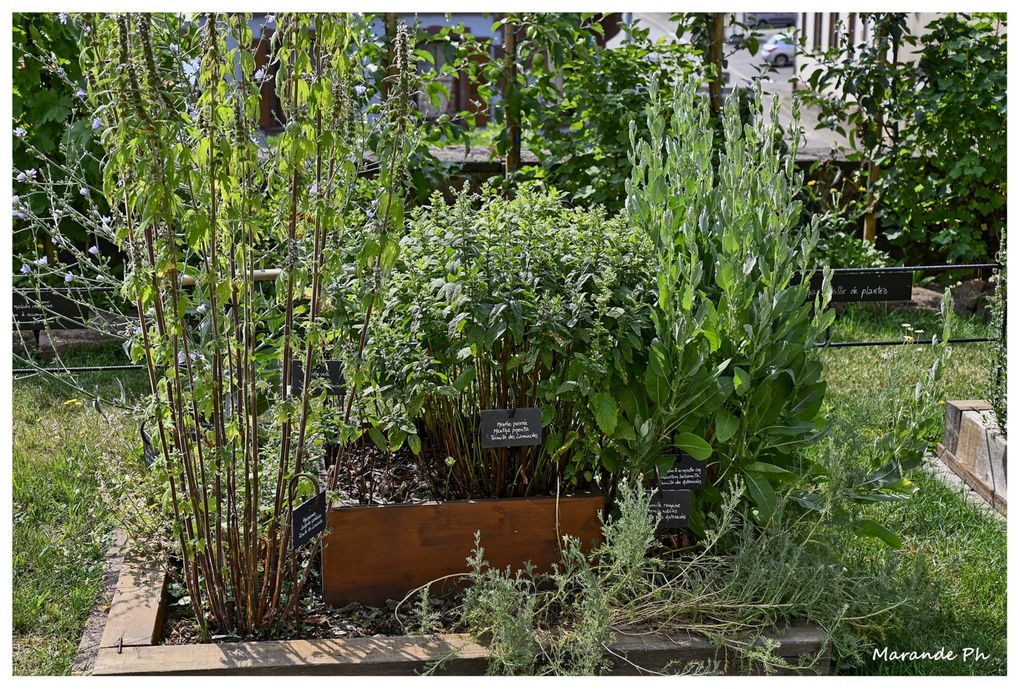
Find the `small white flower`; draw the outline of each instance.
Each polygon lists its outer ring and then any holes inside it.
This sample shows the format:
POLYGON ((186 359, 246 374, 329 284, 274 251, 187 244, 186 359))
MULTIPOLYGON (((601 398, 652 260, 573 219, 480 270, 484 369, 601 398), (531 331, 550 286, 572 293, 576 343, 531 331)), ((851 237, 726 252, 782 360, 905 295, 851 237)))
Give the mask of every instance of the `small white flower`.
POLYGON ((66 24, 68 20, 68 13, 64 12, 62 12, 57 15, 61 24, 66 24))
POLYGON ((12 212, 12 216, 16 218, 23 219, 24 219, 28 216, 22 210, 18 209, 14 209, 12 212))
POLYGON ((318 192, 318 188, 317 183, 313 183, 309 189, 309 193, 312 195, 316 195, 318 192))
POLYGON ((169 48, 170 52, 175 55, 179 53, 179 46, 175 43, 170 43, 169 48))
POLYGON ((13 130, 14 135, 19 138, 24 138, 26 135, 26 130, 22 127, 19 126, 13 130))
POLYGON ((48 256, 44 256, 34 261, 37 266, 42 267, 48 265, 48 256))
POLYGON ((94 245, 87 250, 88 252, 89 253, 95 256, 98 256, 100 252, 98 245, 94 245))
POLYGON ((256 81, 262 81, 265 77, 265 68, 259 68, 254 74, 253 76, 256 81))
POLYGON ((87 96, 87 92, 83 89, 79 88, 76 92, 75 96, 81 100, 86 100, 87 96))
POLYGON ((367 88, 363 85, 359 84, 354 87, 354 90, 358 96, 360 96, 364 95, 367 90, 367 88))
POLYGON ((102 123, 100 119, 101 118, 95 117, 92 123, 92 130, 94 131, 99 129, 102 127, 102 123))
POLYGON ((89 196, 89 192, 87 188, 85 187, 80 187, 79 190, 80 195, 84 197, 88 197, 89 196))
POLYGON ((74 278, 73 274, 69 271, 65 274, 64 279, 65 283, 71 283, 74 279, 74 278))
POLYGON ((197 307, 196 308, 196 312, 201 314, 205 314, 207 310, 207 308, 205 304, 201 304, 197 307))
POLYGON ((29 265, 25 264, 22 267, 20 272, 24 275, 27 275, 31 273, 31 268, 29 265))

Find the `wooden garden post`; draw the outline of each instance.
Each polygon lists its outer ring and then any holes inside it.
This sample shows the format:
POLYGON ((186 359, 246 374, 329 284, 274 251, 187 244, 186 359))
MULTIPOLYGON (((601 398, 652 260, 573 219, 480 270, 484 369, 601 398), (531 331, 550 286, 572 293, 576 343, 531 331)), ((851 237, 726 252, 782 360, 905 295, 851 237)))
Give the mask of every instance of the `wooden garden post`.
POLYGON ((505 71, 505 82, 504 97, 507 101, 506 108, 507 149, 505 157, 505 172, 507 177, 520 167, 521 146, 520 100, 516 92, 517 88, 516 51, 517 53, 515 29, 510 15, 506 15, 503 30, 504 49, 506 62, 505 71))
MULTIPOLYGON (((394 42, 397 31, 397 13, 385 13, 385 20, 384 18, 387 53, 387 77, 392 77, 396 74, 394 46, 394 42)), ((383 80, 381 91, 381 96, 384 101, 387 97, 390 89, 390 78, 387 78, 383 80)))
POLYGON ((709 88, 710 107, 714 117, 719 118, 722 111, 722 81, 723 77, 722 52, 724 36, 725 13, 712 13, 710 21, 711 21, 708 55, 709 64, 714 68, 714 72, 708 84, 709 88))
MULTIPOLYGON (((883 113, 881 104, 884 94, 880 91, 876 96, 877 111, 873 120, 877 141, 872 151, 872 155, 869 161, 867 184, 867 210, 864 218, 863 237, 864 241, 874 244, 877 237, 877 217, 876 212, 877 200, 875 189, 879 176, 880 171, 874 155, 876 150, 882 143, 884 123, 883 113)), ((875 36, 878 46, 877 59, 879 70, 884 67, 887 60, 886 52, 882 49, 886 31, 883 23, 876 26, 875 36)))

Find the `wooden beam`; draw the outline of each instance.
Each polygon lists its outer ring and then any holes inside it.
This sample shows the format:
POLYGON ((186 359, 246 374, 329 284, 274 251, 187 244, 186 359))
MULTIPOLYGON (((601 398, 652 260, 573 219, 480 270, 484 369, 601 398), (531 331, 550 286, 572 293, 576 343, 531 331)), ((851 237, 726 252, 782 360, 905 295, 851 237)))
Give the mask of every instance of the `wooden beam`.
POLYGON ((139 647, 124 648, 122 654, 110 649, 101 650, 93 673, 97 675, 176 674, 245 674, 412 675, 426 668, 427 664, 450 658, 441 671, 450 674, 484 674, 490 652, 466 635, 443 635, 432 637, 408 637, 278 641, 139 647))
POLYGON ((100 646, 101 649, 116 649, 135 646, 149 646, 157 642, 161 633, 166 610, 166 590, 167 578, 163 567, 151 562, 141 561, 130 556, 125 559, 121 569, 100 646))
POLYGON ((708 86, 709 90, 710 106, 713 115, 717 118, 721 117, 722 108, 723 50, 725 19, 725 13, 713 13, 710 15, 711 29, 708 51, 708 61, 713 69, 708 86))
MULTIPOLYGON (((96 662, 95 675, 179 674, 411 675, 439 662, 437 674, 483 674, 488 666, 491 651, 465 634, 447 635, 323 640, 274 641, 141 647, 126 647, 119 653, 114 649, 102 649, 96 662)), ((727 655, 704 637, 687 635, 671 638, 648 633, 630 635, 620 634, 609 648, 614 674, 640 674, 657 672, 669 666, 676 670, 682 669, 682 663, 719 661, 721 671, 734 673, 747 670, 727 660, 727 655)), ((776 654, 796 665, 801 657, 818 655, 825 638, 824 632, 815 625, 801 623, 773 636, 780 643, 776 654)), ((817 669, 823 673, 828 671, 828 656, 823 656, 817 669)))

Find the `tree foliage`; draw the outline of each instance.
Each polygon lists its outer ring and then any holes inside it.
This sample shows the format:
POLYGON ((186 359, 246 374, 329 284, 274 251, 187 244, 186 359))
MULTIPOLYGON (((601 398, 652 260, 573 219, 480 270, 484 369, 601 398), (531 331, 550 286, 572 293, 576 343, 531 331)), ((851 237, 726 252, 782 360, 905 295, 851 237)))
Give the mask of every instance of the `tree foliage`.
POLYGON ((882 240, 907 262, 988 260, 998 243, 999 232, 1005 222, 1006 140, 1006 39, 1004 15, 941 14, 916 35, 911 32, 904 13, 863 13, 871 38, 860 45, 851 41, 846 31, 839 31, 838 45, 814 55, 819 65, 803 75, 808 87, 800 95, 821 109, 820 124, 844 133, 854 147, 853 157, 878 164, 881 172, 874 186, 882 240))

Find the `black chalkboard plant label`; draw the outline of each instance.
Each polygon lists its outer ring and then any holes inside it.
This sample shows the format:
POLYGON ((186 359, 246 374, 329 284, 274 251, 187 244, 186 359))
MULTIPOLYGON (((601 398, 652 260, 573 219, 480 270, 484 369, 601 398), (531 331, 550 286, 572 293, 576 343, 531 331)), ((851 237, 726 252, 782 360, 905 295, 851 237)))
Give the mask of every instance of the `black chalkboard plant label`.
MULTIPOLYGON (((848 303, 861 302, 909 301, 912 297, 912 272, 850 272, 834 271, 831 278, 832 294, 831 301, 848 303)), ((810 273, 809 299, 813 299, 822 287, 823 274, 820 269, 810 273)))
POLYGON ((292 548, 299 549, 323 531, 326 526, 326 501, 324 492, 320 492, 294 508, 292 516, 292 548))
POLYGON ((687 453, 681 452, 673 456, 675 460, 668 471, 658 473, 658 487, 662 490, 701 490, 705 487, 707 462, 699 461, 687 453))
POLYGON ((657 530, 685 528, 689 525, 691 510, 691 490, 659 490, 652 495, 649 506, 649 516, 653 521, 658 519, 657 530))
MULTIPOLYGON (((326 360, 312 369, 311 381, 324 380, 326 394, 332 396, 338 396, 343 394, 344 390, 343 371, 342 362, 338 360, 326 360)), ((291 393, 297 395, 303 393, 304 374, 302 362, 294 358, 291 369, 291 393)))
POLYGON ((531 407, 527 408, 481 410, 480 428, 481 448, 496 448, 540 445, 542 441, 541 421, 542 417, 541 407, 531 407))
POLYGON ((93 311, 87 304, 89 296, 86 290, 67 288, 40 288, 38 289, 14 289, 12 296, 12 312, 14 328, 21 330, 43 330, 47 328, 76 329, 85 328, 88 322, 93 316, 93 311))

